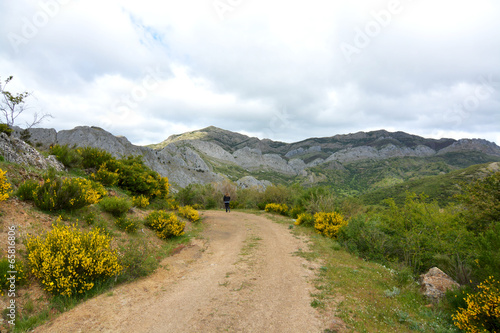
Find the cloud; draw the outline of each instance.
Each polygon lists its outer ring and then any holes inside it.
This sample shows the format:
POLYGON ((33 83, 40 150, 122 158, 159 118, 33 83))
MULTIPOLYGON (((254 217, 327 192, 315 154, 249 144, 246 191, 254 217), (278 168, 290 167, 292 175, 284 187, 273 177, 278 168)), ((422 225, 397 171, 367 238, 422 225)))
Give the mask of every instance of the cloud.
POLYGON ((61 130, 80 125, 96 125, 141 144, 159 142, 177 131, 193 130, 212 125, 261 137, 287 141, 381 128, 401 130, 422 136, 481 137, 498 142, 500 94, 500 21, 500 5, 491 0, 479 0, 474 2, 389 0, 385 1, 356 0, 351 2, 315 0, 306 4, 283 1, 265 2, 261 0, 185 2, 122 1, 40 0, 0 4, 0 59, 0 76, 15 75, 12 89, 34 91, 33 106, 53 114, 55 118, 45 125, 61 130), (16 44, 12 42, 13 33, 25 39, 16 44))

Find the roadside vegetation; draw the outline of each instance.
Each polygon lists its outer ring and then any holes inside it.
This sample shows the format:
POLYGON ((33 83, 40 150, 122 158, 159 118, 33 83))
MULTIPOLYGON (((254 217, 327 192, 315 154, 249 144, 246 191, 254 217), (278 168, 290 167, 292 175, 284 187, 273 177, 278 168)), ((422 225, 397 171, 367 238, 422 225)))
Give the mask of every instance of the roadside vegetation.
POLYGON ((10 236, 15 244, 15 265, 5 247, 0 256, 0 275, 2 279, 2 299, 8 304, 11 281, 7 280, 8 272, 16 270, 16 294, 16 304, 15 319, 10 317, 8 308, 3 309, 0 329, 19 332, 28 331, 60 313, 68 310, 85 300, 106 292, 118 284, 129 282, 150 274, 159 268, 160 262, 177 248, 199 234, 203 227, 198 212, 192 207, 179 205, 171 194, 168 179, 148 168, 139 157, 127 157, 118 160, 106 152, 95 148, 72 148, 65 146, 54 146, 49 153, 54 154, 67 168, 68 172, 58 172, 52 169, 45 171, 0 161, 0 215, 7 215, 5 207, 18 207, 20 202, 26 209, 21 221, 2 221, 3 233, 18 222, 30 221, 30 225, 15 230, 15 236, 10 236))
MULTIPOLYGON (((289 225, 298 234, 307 234, 312 240, 311 250, 298 251, 296 255, 322 262, 311 306, 327 311, 334 308, 350 329, 362 332, 385 331, 390 330, 432 332, 500 332, 500 171, 485 171, 484 167, 474 166, 455 174, 435 176, 427 182, 421 179, 419 184, 432 191, 403 191, 414 187, 402 187, 399 181, 386 188, 388 194, 391 187, 400 189, 397 197, 374 191, 360 196, 346 195, 347 191, 336 191, 329 187, 306 188, 297 184, 270 186, 266 188, 239 189, 230 181, 224 184, 190 185, 172 195, 168 180, 147 167, 140 158, 131 156, 118 159, 99 149, 53 146, 50 151, 68 168, 68 172, 40 171, 0 161, 0 209, 10 197, 32 204, 33 210, 47 215, 54 221, 52 226, 38 225, 25 235, 19 236, 16 263, 19 274, 19 286, 38 284, 45 291, 41 299, 26 298, 16 317, 16 330, 27 330, 84 300, 106 291, 116 284, 127 282, 152 273, 171 251, 197 234, 203 227, 197 210, 222 208, 222 194, 230 192, 232 209, 258 209, 289 225), (463 287, 451 291, 437 304, 431 304, 418 293, 418 276, 436 265, 463 287), (435 189, 436 179, 443 179, 442 186, 435 189)), ((7 274, 9 260, 4 258, 0 260, 1 275, 7 274)), ((4 323, 10 320, 4 310, 4 323)))

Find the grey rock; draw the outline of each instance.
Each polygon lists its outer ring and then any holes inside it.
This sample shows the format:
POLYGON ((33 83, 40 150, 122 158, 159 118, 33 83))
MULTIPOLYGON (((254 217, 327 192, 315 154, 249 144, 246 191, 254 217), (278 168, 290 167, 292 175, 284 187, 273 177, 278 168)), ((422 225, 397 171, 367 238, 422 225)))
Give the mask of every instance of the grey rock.
POLYGON ((56 160, 54 156, 49 156, 47 159, 34 148, 23 141, 15 137, 9 137, 4 133, 0 133, 0 153, 8 162, 20 164, 27 166, 31 166, 45 170, 51 168, 51 167, 58 171, 64 170, 64 166, 56 160))
POLYGON ((446 274, 437 267, 432 267, 427 273, 420 276, 421 292, 430 300, 434 302, 438 302, 442 298, 443 298, 447 290, 459 287, 459 284, 452 279, 446 274))

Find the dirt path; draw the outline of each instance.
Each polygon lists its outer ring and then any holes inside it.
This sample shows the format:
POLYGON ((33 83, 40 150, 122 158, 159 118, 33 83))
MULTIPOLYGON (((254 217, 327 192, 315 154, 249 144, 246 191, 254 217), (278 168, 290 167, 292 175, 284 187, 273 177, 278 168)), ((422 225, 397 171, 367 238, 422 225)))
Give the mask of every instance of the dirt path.
POLYGON ((154 275, 133 283, 121 286, 108 293, 86 302, 59 317, 51 323, 38 328, 34 332, 316 332, 322 332, 325 326, 322 322, 317 311, 310 306, 312 286, 309 282, 314 278, 315 270, 311 263, 292 254, 300 248, 304 249, 308 246, 292 235, 286 226, 274 223, 264 217, 237 212, 206 211, 202 214, 207 227, 201 239, 193 240, 192 245, 163 262, 164 268, 159 269, 154 275))

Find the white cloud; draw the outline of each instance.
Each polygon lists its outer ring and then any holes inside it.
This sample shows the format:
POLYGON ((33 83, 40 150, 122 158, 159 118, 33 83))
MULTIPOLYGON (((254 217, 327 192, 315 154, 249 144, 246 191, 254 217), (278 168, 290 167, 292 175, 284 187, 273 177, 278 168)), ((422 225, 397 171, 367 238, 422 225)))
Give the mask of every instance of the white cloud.
POLYGON ((34 91, 33 107, 53 114, 55 118, 45 125, 61 130, 80 125, 100 126, 118 135, 126 135, 133 143, 151 143, 161 141, 172 134, 213 125, 232 130, 287 141, 381 128, 407 131, 418 135, 464 137, 481 137, 498 142, 500 94, 500 6, 492 0, 464 1, 379 1, 358 0, 352 2, 315 0, 307 3, 257 0, 221 1, 229 6, 222 17, 211 1, 136 1, 29 0, 0 5, 0 77, 15 76, 10 89, 34 91), (357 48, 349 62, 340 47, 346 42, 357 48), (14 33, 27 40, 14 48, 10 37, 14 33), (36 29, 28 38, 24 36, 31 23, 36 29))

